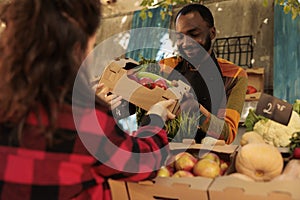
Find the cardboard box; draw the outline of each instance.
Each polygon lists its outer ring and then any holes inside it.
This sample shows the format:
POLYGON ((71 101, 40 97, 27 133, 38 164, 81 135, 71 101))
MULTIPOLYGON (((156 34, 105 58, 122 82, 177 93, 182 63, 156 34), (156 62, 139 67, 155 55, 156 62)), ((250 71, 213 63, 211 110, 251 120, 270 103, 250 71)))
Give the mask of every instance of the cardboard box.
POLYGON ((121 96, 126 100, 145 110, 149 110, 151 106, 158 102, 162 100, 175 99, 176 101, 170 108, 170 112, 176 113, 179 107, 179 103, 184 93, 190 91, 190 86, 181 81, 178 81, 178 86, 171 87, 165 90, 163 88, 157 87, 150 89, 141 85, 135 81, 128 78, 126 69, 124 68, 129 59, 118 59, 120 60, 115 60, 106 67, 100 79, 100 83, 104 83, 107 87, 108 86, 111 92, 121 96))
MULTIPOLYGON (((159 199, 168 200, 189 200, 193 199, 210 200, 207 192, 209 188, 213 181, 213 179, 202 177, 182 178, 162 177, 158 177, 153 180, 144 181, 138 182, 128 182, 113 180, 108 180, 111 188, 113 200, 155 200, 159 199)), ((170 143, 170 149, 173 154, 187 150, 193 153, 198 152, 212 151, 217 153, 222 159, 230 159, 230 155, 235 152, 238 146, 236 145, 216 145, 214 146, 198 144, 178 143, 170 143)))
POLYGON ((300 200, 300 189, 299 191, 300 180, 296 181, 281 181, 259 182, 253 182, 245 181, 235 177, 226 176, 222 176, 215 179, 209 188, 209 192, 210 200, 241 200, 239 199, 246 200, 300 200))
POLYGON ((129 198, 131 200, 150 200, 165 199, 174 200, 172 199, 185 200, 198 199, 209 200, 207 194, 207 190, 212 181, 212 179, 201 177, 187 178, 181 177, 183 178, 166 178, 160 177, 150 181, 146 181, 137 183, 133 182, 126 182, 128 190, 129 198))
POLYGON ((257 101, 260 97, 261 93, 265 92, 264 91, 264 68, 247 68, 246 70, 248 77, 248 86, 252 86, 256 88, 257 90, 257 92, 252 94, 246 94, 245 100, 247 101, 251 101, 255 100, 257 101))
POLYGON ((110 179, 109 182, 111 188, 113 200, 155 200, 159 199, 170 200, 188 200, 195 199, 208 200, 207 190, 212 181, 212 179, 200 177, 190 178, 167 178, 159 177, 151 181, 131 182, 118 181, 110 179))
MULTIPOLYGON (((239 199, 246 200, 300 200, 300 189, 299 191, 300 180, 292 181, 270 181, 266 182, 250 181, 242 180, 236 177, 226 176, 230 174, 236 172, 234 162, 235 164, 235 157, 240 147, 239 147, 233 156, 232 162, 227 171, 226 175, 219 177, 215 178, 210 186, 208 190, 210 200, 241 200, 239 199)), ((286 148, 278 148, 284 159, 288 149, 286 148)))
POLYGON ((108 179, 108 184, 109 182, 112 198, 112 200, 130 200, 130 196, 129 198, 128 193, 127 185, 125 181, 121 181, 110 179, 108 179))

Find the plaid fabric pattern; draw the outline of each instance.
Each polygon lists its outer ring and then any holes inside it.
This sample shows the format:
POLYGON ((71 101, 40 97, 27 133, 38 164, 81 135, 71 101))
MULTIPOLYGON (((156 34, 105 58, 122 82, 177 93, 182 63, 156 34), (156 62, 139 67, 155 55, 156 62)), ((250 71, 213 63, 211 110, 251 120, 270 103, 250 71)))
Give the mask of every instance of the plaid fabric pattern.
MULTIPOLYGON (((41 133, 37 131, 37 118, 32 114, 29 115, 26 128, 23 135, 22 141, 20 146, 14 147, 9 145, 7 137, 0 137, 0 199, 7 200, 19 200, 49 199, 54 200, 59 199, 111 199, 109 187, 107 180, 109 178, 137 181, 155 177, 156 168, 162 165, 168 154, 167 142, 166 132, 160 128, 151 124, 143 127, 135 133, 135 136, 130 136, 122 131, 116 126, 113 118, 107 114, 107 110, 99 109, 94 110, 90 109, 80 109, 80 117, 75 125, 73 116, 71 106, 66 106, 61 111, 58 122, 59 128, 54 135, 53 145, 49 146, 45 141, 45 137, 41 133), (150 137, 143 137, 146 135, 150 137), (133 172, 129 170, 136 170, 133 172)), ((3 129, 2 135, 10 135, 9 129, 3 129)), ((42 119, 43 124, 47 125, 47 119, 44 115, 42 119)))

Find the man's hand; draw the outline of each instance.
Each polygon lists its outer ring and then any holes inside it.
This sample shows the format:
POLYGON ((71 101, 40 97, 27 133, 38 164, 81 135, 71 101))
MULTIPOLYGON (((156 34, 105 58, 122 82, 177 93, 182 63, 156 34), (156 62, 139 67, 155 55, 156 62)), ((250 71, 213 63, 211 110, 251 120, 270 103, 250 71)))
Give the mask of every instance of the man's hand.
POLYGON ((199 104, 197 100, 195 99, 191 93, 185 93, 182 100, 180 104, 180 110, 179 112, 191 113, 195 112, 199 112, 199 104))

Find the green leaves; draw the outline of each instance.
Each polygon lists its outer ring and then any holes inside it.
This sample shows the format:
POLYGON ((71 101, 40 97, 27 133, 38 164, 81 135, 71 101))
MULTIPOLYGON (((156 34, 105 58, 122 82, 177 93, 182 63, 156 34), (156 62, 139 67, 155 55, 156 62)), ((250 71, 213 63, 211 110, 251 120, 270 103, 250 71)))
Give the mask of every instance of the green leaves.
POLYGON ((293 110, 299 114, 300 116, 300 99, 296 99, 293 105, 293 110))
POLYGON ((148 17, 151 18, 153 17, 152 12, 146 12, 149 8, 154 7, 158 7, 156 6, 163 8, 161 12, 160 13, 161 19, 163 20, 165 19, 167 15, 172 16, 172 11, 170 7, 170 6, 177 5, 183 5, 188 3, 199 2, 198 0, 162 0, 158 1, 150 0, 143 0, 140 4, 143 8, 140 14, 141 19, 144 20, 148 17))
MULTIPOLYGON (((143 9, 147 10, 151 7, 161 6, 160 7, 164 8, 160 15, 161 15, 162 20, 163 18, 164 20, 166 15, 172 15, 172 11, 171 13, 168 6, 175 5, 182 5, 190 3, 199 2, 199 0, 161 0, 157 2, 158 1, 150 0, 143 0, 140 4, 140 6, 144 7, 143 9)), ((283 7, 283 10, 286 14, 291 13, 292 17, 292 19, 295 19, 299 14, 300 16, 300 2, 297 0, 275 0, 275 4, 277 4, 283 7)), ((147 18, 147 15, 144 10, 140 15, 143 20, 147 18)), ((269 0, 264 0, 263 2, 263 6, 266 7, 269 5, 269 0)), ((150 14, 148 14, 148 17, 150 18, 153 16, 150 14)))
POLYGON ((175 119, 167 121, 166 124, 166 129, 168 133, 168 135, 169 141, 178 142, 182 142, 183 139, 194 139, 199 125, 199 121, 202 115, 202 114, 197 113, 183 112, 182 113, 175 118, 175 119))
MULTIPOLYGON (((285 14, 291 13, 293 21, 299 14, 300 16, 300 2, 297 0, 275 0, 275 4, 277 4, 283 7, 283 10, 285 14)), ((265 2, 267 0, 264 0, 264 4, 265 2)))
POLYGON ((149 10, 145 9, 142 9, 139 15, 143 21, 144 20, 148 17, 151 18, 153 17, 153 13, 149 10))
POLYGON ((246 131, 253 131, 253 126, 254 128, 255 123, 262 119, 266 119, 265 117, 257 115, 256 114, 254 111, 255 110, 250 109, 248 114, 245 120, 244 124, 246 128, 246 131))
POLYGON ((143 0, 140 4, 140 6, 146 7, 147 6, 152 6, 154 4, 154 0, 143 0))
POLYGON ((300 132, 295 132, 290 139, 291 143, 290 141, 289 149, 291 154, 294 152, 295 148, 300 147, 300 132))
POLYGON ((266 7, 268 6, 268 0, 264 0, 263 2, 263 6, 266 7))

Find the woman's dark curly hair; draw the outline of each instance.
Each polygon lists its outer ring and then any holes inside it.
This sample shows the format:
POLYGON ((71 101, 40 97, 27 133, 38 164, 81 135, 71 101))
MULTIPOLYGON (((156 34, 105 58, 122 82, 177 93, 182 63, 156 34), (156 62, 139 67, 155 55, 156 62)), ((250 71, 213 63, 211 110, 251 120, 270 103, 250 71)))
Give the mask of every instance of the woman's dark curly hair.
POLYGON ((0 123, 10 123, 19 126, 23 125, 30 111, 40 117, 39 108, 41 106, 47 114, 49 121, 49 127, 54 128, 58 109, 52 105, 61 105, 64 101, 67 95, 72 89, 77 72, 85 55, 89 38, 95 34, 99 25, 100 15, 100 5, 99 0, 12 0, 7 3, 2 5, 0 12, 0 19, 6 26, 0 35, 0 123))

